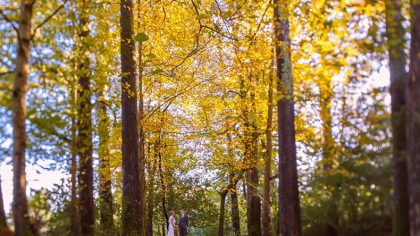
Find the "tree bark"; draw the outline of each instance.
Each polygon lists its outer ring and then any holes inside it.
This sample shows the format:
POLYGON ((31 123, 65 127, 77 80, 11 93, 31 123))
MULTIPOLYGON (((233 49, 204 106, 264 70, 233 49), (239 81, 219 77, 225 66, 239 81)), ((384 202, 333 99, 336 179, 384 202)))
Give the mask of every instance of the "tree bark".
POLYGON ((226 196, 228 192, 228 190, 225 190, 220 193, 220 208, 219 217, 218 232, 218 236, 224 236, 224 218, 225 208, 226 196))
POLYGON ((94 189, 93 184, 93 159, 92 155, 93 151, 92 136, 92 109, 91 98, 92 94, 90 82, 91 78, 90 73, 89 47, 88 38, 90 33, 88 29, 89 21, 89 17, 87 9, 89 7, 87 2, 82 1, 78 8, 80 19, 78 31, 80 40, 78 60, 78 66, 77 64, 79 82, 78 99, 78 117, 77 124, 78 128, 77 147, 79 158, 79 206, 81 226, 81 234, 87 236, 94 235, 94 226, 95 222, 94 213, 95 209, 93 193, 94 189))
MULTIPOLYGON (((164 180, 162 165, 162 159, 159 148, 157 148, 158 152, 158 163, 159 173, 161 185, 161 201, 162 211, 165 219, 166 225, 166 229, 169 225, 169 218, 168 211, 166 205, 166 197, 165 199, 166 191, 166 186, 164 180)), ((158 143, 157 145, 159 145, 158 143)))
MULTIPOLYGON (((251 166, 247 173, 247 181, 248 185, 247 187, 248 191, 249 207, 248 206, 249 213, 250 227, 250 231, 248 232, 250 236, 260 236, 262 232, 261 229, 261 200, 259 196, 258 190, 259 182, 259 171, 257 167, 258 163, 258 129, 256 119, 252 119, 251 126, 252 130, 250 136, 251 134, 251 158, 251 166)), ((252 113, 255 117, 257 113, 255 99, 255 91, 251 91, 250 95, 251 105, 252 105, 251 110, 252 113)), ((252 81, 249 82, 252 83, 252 81)))
MULTIPOLYGON (((155 161, 152 167, 152 170, 150 174, 150 179, 148 188, 149 188, 148 192, 149 198, 148 196, 147 214, 146 231, 146 235, 149 236, 153 236, 153 219, 154 207, 155 201, 154 202, 155 193, 154 195, 155 186, 154 188, 155 183, 156 167, 156 163, 155 161)), ((158 158, 154 159, 157 160, 157 159, 158 158)))
POLYGON ((28 212, 28 207, 26 193, 26 184, 25 157, 27 137, 25 127, 26 113, 26 94, 28 87, 27 82, 29 71, 30 43, 31 39, 31 24, 33 12, 33 6, 36 0, 21 0, 20 7, 17 52, 17 57, 14 78, 12 100, 12 110, 13 114, 12 118, 13 128, 13 181, 14 186, 13 193, 13 213, 15 228, 15 236, 23 236, 32 235, 28 212))
POLYGON ((416 0, 411 0, 411 39, 410 56, 409 77, 407 83, 406 105, 407 109, 406 118, 407 116, 407 124, 406 128, 408 147, 408 160, 407 164, 408 168, 408 186, 410 203, 409 207, 410 211, 410 233, 414 236, 420 235, 420 141, 420 62, 420 1, 416 0))
POLYGON ((394 235, 398 236, 409 235, 409 207, 407 165, 407 144, 405 128, 405 96, 404 85, 408 75, 405 69, 407 59, 404 51, 406 46, 404 37, 405 31, 402 24, 403 18, 401 10, 403 1, 399 0, 386 0, 386 26, 388 41, 389 66, 391 83, 390 88, 392 111, 392 137, 393 155, 392 159, 393 171, 394 198, 393 227, 394 235))
POLYGON ((135 72, 135 63, 133 54, 135 47, 133 36, 133 0, 120 0, 120 7, 121 44, 121 65, 122 79, 121 88, 122 118, 122 162, 123 167, 122 226, 122 236, 137 235, 144 235, 144 228, 142 224, 141 211, 141 191, 139 157, 138 113, 137 108, 137 96, 135 72))
POLYGON ((271 71, 270 73, 268 93, 268 104, 267 123, 266 132, 265 130, 266 138, 266 142, 267 142, 265 154, 264 177, 264 187, 262 217, 262 236, 269 236, 273 235, 272 221, 271 216, 271 200, 270 202, 271 197, 270 192, 271 194, 271 185, 270 181, 271 173, 272 145, 272 133, 273 111, 273 77, 271 71))
POLYGON ((71 217, 70 221, 71 225, 71 236, 79 236, 81 231, 79 208, 78 198, 77 193, 77 138, 77 122, 76 118, 77 114, 77 81, 78 80, 74 79, 72 86, 70 90, 71 102, 72 109, 71 122, 71 167, 70 171, 71 177, 71 217))
POLYGON ((99 171, 100 187, 99 191, 100 215, 101 230, 103 235, 113 235, 114 228, 113 215, 113 207, 112 188, 110 163, 109 142, 109 137, 108 133, 109 125, 109 120, 107 114, 106 101, 104 91, 104 84, 98 84, 98 106, 99 104, 98 113, 99 119, 98 124, 99 144, 99 148, 98 153, 100 169, 99 171))
POLYGON ((295 135, 294 114, 293 86, 291 56, 289 32, 288 9, 287 3, 274 0, 274 24, 277 73, 277 83, 279 100, 277 101, 278 113, 279 159, 279 165, 278 169, 279 177, 279 233, 283 236, 301 236, 301 227, 299 197, 297 174, 296 151, 295 135))
MULTIPOLYGON (((239 236, 241 235, 240 230, 240 224, 239 205, 238 199, 237 188, 235 184, 232 191, 230 191, 231 209, 231 214, 232 226, 233 232, 235 236, 239 236)), ((233 177, 231 174, 230 179, 230 183, 233 183, 233 177)))
MULTIPOLYGON (((248 92, 245 87, 245 80, 240 78, 240 91, 242 103, 243 136, 244 152, 244 162, 247 167, 246 178, 246 191, 247 213, 247 223, 248 235, 253 236, 261 235, 261 202, 258 193, 258 171, 257 167, 258 161, 258 136, 255 118, 256 110, 254 99, 254 91, 250 94, 251 108, 251 114, 246 106, 248 102, 247 97, 248 92)), ((252 84, 252 75, 249 75, 249 83, 252 84)))
POLYGON ((165 225, 162 225, 162 236, 165 236, 166 234, 166 229, 165 225))
MULTIPOLYGON (((234 173, 231 172, 229 175, 229 183, 232 187, 231 186, 231 191, 229 191, 231 204, 231 217, 233 234, 236 236, 240 236, 240 223, 239 206, 237 190, 237 182, 234 178, 234 173)), ((229 131, 229 124, 226 118, 225 127, 226 131, 227 129, 226 139, 227 137, 228 144, 227 153, 230 160, 234 160, 234 157, 232 144, 232 136, 230 132, 229 131)))
MULTIPOLYGON (((145 138, 144 131, 144 107, 143 84, 143 67, 142 54, 143 56, 142 47, 142 42, 138 42, 138 68, 139 90, 139 103, 138 107, 139 117, 139 149, 140 181, 141 187, 140 185, 141 195, 141 218, 142 228, 145 228, 146 204, 146 192, 145 169, 145 151, 144 142, 145 138)), ((142 1, 138 0, 138 10, 137 8, 138 16, 138 30, 142 29, 141 28, 141 2, 142 1)))

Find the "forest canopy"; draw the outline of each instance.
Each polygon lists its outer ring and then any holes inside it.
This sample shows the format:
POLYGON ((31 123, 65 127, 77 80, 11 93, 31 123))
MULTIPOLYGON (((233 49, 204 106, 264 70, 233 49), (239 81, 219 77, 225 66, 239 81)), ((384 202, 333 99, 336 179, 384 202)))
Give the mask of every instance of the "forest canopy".
POLYGON ((0 179, 0 235, 32 236, 41 235, 69 235, 73 236, 114 235, 133 236, 174 235, 324 236, 379 235, 420 236, 420 97, 420 1, 413 0, 168 0, 0 0, 0 179))

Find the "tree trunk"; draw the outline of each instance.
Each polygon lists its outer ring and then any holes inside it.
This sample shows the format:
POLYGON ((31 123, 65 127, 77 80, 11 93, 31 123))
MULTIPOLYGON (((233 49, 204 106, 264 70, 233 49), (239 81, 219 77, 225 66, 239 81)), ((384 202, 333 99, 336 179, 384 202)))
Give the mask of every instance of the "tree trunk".
POLYGON ((71 219, 71 236, 79 236, 81 231, 79 208, 77 193, 77 138, 76 140, 77 134, 77 122, 76 118, 77 114, 77 81, 78 80, 74 79, 72 86, 70 90, 71 95, 71 104, 72 108, 71 123, 72 121, 71 128, 71 167, 70 171, 71 177, 71 219))
MULTIPOLYGON (((233 232, 235 236, 240 236, 240 221, 239 208, 238 195, 236 190, 237 188, 235 184, 232 191, 230 191, 231 207, 231 214, 232 226, 233 232)), ((231 174, 230 179, 230 183, 233 183, 233 177, 231 174)))
POLYGON ((256 167, 252 167, 251 169, 247 171, 247 180, 248 184, 247 187, 248 209, 249 230, 248 234, 251 236, 256 236, 261 235, 261 203, 260 198, 259 198, 257 189, 258 183, 258 170, 256 167))
POLYGON ((17 57, 14 78, 12 100, 12 104, 13 142, 13 181, 14 186, 13 193, 13 212, 16 236, 23 236, 32 235, 30 227, 26 194, 26 182, 25 159, 27 136, 25 128, 26 112, 26 102, 27 82, 29 71, 30 43, 31 37, 31 25, 33 10, 33 6, 36 0, 21 0, 20 6, 19 27, 18 34, 17 57))
POLYGON ((153 218, 154 208, 155 200, 154 202, 155 193, 154 195, 155 185, 155 178, 157 167, 157 165, 158 155, 156 151, 154 154, 154 160, 155 160, 152 164, 152 169, 150 175, 150 179, 148 187, 149 188, 148 193, 147 215, 146 230, 146 235, 149 236, 153 236, 153 218))
POLYGON ((271 197, 270 192, 271 194, 271 185, 270 181, 271 173, 272 145, 272 133, 273 111, 273 77, 271 71, 270 73, 268 93, 268 106, 267 125, 265 133, 266 133, 266 141, 267 143, 265 155, 264 176, 264 192, 263 197, 262 232, 262 236, 272 236, 273 232, 271 214, 271 200, 270 202, 271 197))
POLYGON ((407 164, 408 168, 408 186, 410 203, 409 207, 410 211, 410 233, 414 236, 420 235, 420 1, 411 0, 411 38, 409 76, 407 84, 406 105, 407 111, 406 115, 408 120, 406 128, 408 145, 408 160, 407 164))
POLYGON ((288 6, 286 2, 281 2, 278 0, 274 0, 274 24, 275 40, 278 87, 278 95, 279 99, 277 103, 278 111, 278 127, 279 149, 279 166, 278 170, 279 176, 279 232, 282 236, 301 236, 300 212, 297 174, 296 151, 295 135, 294 114, 293 87, 291 59, 288 14, 288 6))
MULTIPOLYGON (((254 90, 250 96, 250 101, 252 101, 251 114, 247 108, 247 90, 245 87, 245 79, 240 79, 240 91, 242 103, 243 136, 244 152, 244 162, 247 168, 246 177, 246 190, 247 212, 247 221, 248 235, 253 236, 261 235, 261 202, 258 193, 258 171, 257 167, 258 161, 258 136, 255 118, 251 118, 256 116, 256 109, 254 100, 254 90)), ((250 74, 249 79, 250 85, 252 82, 252 75, 250 74)))
POLYGON ((113 209, 112 188, 110 163, 109 142, 109 137, 108 133, 109 125, 109 120, 107 116, 106 100, 104 93, 104 85, 99 83, 98 88, 99 92, 98 97, 98 106, 99 104, 98 113, 99 119, 98 124, 99 146, 98 155, 100 168, 99 172, 100 184, 99 194, 101 231, 103 232, 103 235, 113 235, 113 229, 114 225, 113 218, 113 209))
MULTIPOLYGON (((157 148, 158 152, 158 163, 159 173, 161 185, 161 200, 162 210, 166 223, 166 229, 169 225, 169 218, 168 211, 166 205, 166 197, 165 199, 166 191, 166 186, 164 180, 163 172, 162 167, 162 159, 159 148, 157 148)), ((158 143, 157 145, 159 145, 158 143)))
POLYGON ((139 154, 139 144, 137 106, 137 93, 136 86, 134 53, 135 47, 133 36, 133 0, 120 0, 120 7, 121 43, 121 65, 122 79, 121 88, 122 118, 122 162, 123 167, 122 220, 122 236, 135 235, 144 235, 144 228, 142 224, 141 213, 141 188, 140 177, 139 154))
MULTIPOLYGON (((229 183, 232 187, 230 192, 229 190, 230 195, 231 205, 231 217, 233 234, 236 236, 240 236, 240 223, 239 206, 237 190, 237 180, 234 179, 234 174, 231 172, 229 176, 229 183)), ((226 136, 228 143, 227 153, 230 160, 234 160, 233 149, 232 144, 232 136, 230 132, 229 131, 229 124, 226 118, 225 127, 226 131, 227 129, 227 134, 226 136)))
MULTIPOLYGON (((251 236, 261 236, 261 202, 258 191, 259 181, 259 171, 257 167, 258 163, 258 128, 256 123, 256 119, 252 119, 251 126, 252 130, 250 134, 251 135, 250 144, 251 152, 250 161, 251 165, 249 170, 247 172, 247 179, 248 187, 247 185, 248 193, 248 197, 249 201, 248 203, 250 231, 247 233, 251 236)), ((252 113, 255 117, 257 113, 255 99, 255 91, 251 91, 250 95, 251 105, 252 105, 251 110, 252 113)), ((252 86, 252 77, 251 75, 250 80, 252 86)), ((251 86, 253 90, 256 87, 251 86)))
MULTIPOLYGON (((146 192, 145 169, 145 151, 144 142, 145 138, 144 131, 144 107, 143 84, 143 67, 142 54, 143 56, 142 49, 142 42, 138 42, 138 68, 139 90, 139 103, 138 107, 139 117, 139 158, 140 170, 140 174, 141 206, 141 220, 142 228, 145 228, 146 204, 146 192)), ((138 10, 137 8, 138 16, 138 30, 142 29, 141 28, 141 2, 142 1, 138 0, 138 10)))
POLYGON ((93 159, 92 154, 93 150, 92 139, 92 111, 91 96, 92 94, 90 84, 90 62, 88 54, 89 50, 88 41, 89 32, 88 27, 89 21, 89 17, 87 9, 89 7, 86 2, 82 2, 78 9, 80 14, 79 33, 80 43, 79 47, 78 70, 79 85, 78 96, 78 128, 77 147, 79 158, 79 206, 81 225, 81 234, 87 236, 94 235, 94 226, 95 222, 94 213, 95 209, 93 193, 94 189, 93 184, 93 159))
POLYGON ((388 41, 389 66, 391 83, 390 88, 392 111, 392 131, 393 137, 392 141, 393 149, 393 155, 392 162, 393 166, 394 188, 394 202, 393 225, 394 235, 398 236, 409 235, 409 207, 407 165, 407 144, 405 128, 405 98, 404 85, 408 75, 405 69, 407 61, 404 51, 406 46, 404 37, 405 31, 402 25, 403 17, 401 11, 403 1, 399 0, 386 0, 386 25, 388 41))
MULTIPOLYGON (((168 204, 169 210, 175 210, 175 199, 174 184, 172 180, 172 178, 171 177, 169 181, 167 181, 168 197, 168 204)), ((172 176, 172 171, 166 171, 169 172, 168 175, 168 176, 172 176)))
POLYGON ((218 232, 218 236, 224 236, 224 218, 225 208, 226 196, 228 192, 228 190, 224 190, 224 191, 220 193, 220 208, 219 217, 218 232))

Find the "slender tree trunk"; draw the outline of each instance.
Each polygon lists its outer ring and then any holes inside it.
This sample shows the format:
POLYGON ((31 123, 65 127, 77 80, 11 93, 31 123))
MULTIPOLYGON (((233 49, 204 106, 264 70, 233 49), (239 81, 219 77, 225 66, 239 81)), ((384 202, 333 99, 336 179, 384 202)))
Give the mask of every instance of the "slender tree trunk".
MULTIPOLYGON (((229 190, 231 205, 231 217, 233 234, 236 236, 240 236, 240 223, 239 206, 237 190, 237 180, 235 184, 234 174, 231 172, 229 176, 229 183, 232 187, 230 192, 229 190)), ((227 134, 226 136, 228 143, 227 153, 230 160, 234 160, 234 157, 232 144, 232 136, 230 132, 229 131, 229 124, 226 118, 225 127, 226 131, 227 129, 227 134)))
POLYGON ((249 230, 248 234, 251 236, 256 236, 261 235, 261 203, 260 198, 259 198, 257 189, 258 183, 258 170, 256 167, 252 167, 251 169, 247 171, 247 179, 248 183, 247 188, 248 208, 249 230))
POLYGON ((218 236, 224 236, 224 218, 225 208, 226 196, 228 192, 228 190, 225 190, 220 193, 220 208, 219 217, 218 232, 218 236))
MULTIPOLYGON (((142 54, 143 56, 142 48, 142 44, 140 41, 138 44, 138 68, 139 90, 139 109, 138 107, 139 115, 139 150, 140 172, 140 181, 141 187, 140 185, 141 195, 141 218, 142 228, 145 228, 146 204, 146 192, 145 169, 145 151, 144 142, 145 138, 144 131, 144 107, 143 84, 143 67, 142 54)), ((141 28, 141 1, 137 0, 138 6, 137 13, 138 11, 138 30, 142 29, 141 28)))
POLYGON ((100 185, 99 193, 100 211, 100 216, 101 230, 103 235, 113 235, 114 228, 113 215, 113 209, 112 188, 110 163, 109 142, 109 137, 108 133, 109 125, 109 120, 107 116, 106 100, 104 93, 104 85, 99 83, 98 88, 98 106, 99 104, 98 113, 99 119, 98 124, 99 146, 98 152, 100 169, 99 171, 100 185))
MULTIPOLYGON (((251 141, 250 139, 251 155, 251 164, 250 168, 247 172, 247 179, 248 187, 247 185, 248 193, 248 198, 249 200, 248 205, 250 225, 250 230, 248 234, 251 236, 260 236, 262 232, 261 229, 261 200, 259 196, 258 190, 259 182, 259 171, 257 167, 258 163, 258 129, 256 119, 251 119, 251 141)), ((251 109, 252 115, 256 116, 257 112, 255 100, 255 91, 252 90, 250 94, 251 105, 251 109)), ((250 78, 250 83, 253 90, 256 88, 252 85, 252 75, 250 78)))
POLYGON ((78 198, 77 193, 77 138, 76 140, 77 134, 77 123, 76 119, 77 113, 77 83, 76 79, 74 79, 71 90, 70 88, 71 98, 72 111, 71 120, 71 167, 70 171, 71 177, 71 236, 79 236, 81 231, 79 208, 78 198))
POLYGON ((16 236, 25 236, 32 235, 30 227, 26 194, 26 182, 25 159, 27 136, 25 128, 26 112, 26 102, 27 82, 29 71, 30 43, 31 37, 31 25, 33 10, 33 6, 36 0, 21 0, 20 6, 19 27, 18 34, 17 57, 15 69, 12 99, 12 110, 13 114, 12 118, 13 128, 13 175, 14 186, 13 193, 13 212, 16 236))
POLYGON ((410 211, 410 232, 412 236, 416 236, 420 235, 420 1, 416 0, 411 0, 411 38, 410 57, 409 76, 407 84, 406 104, 407 112, 406 114, 408 119, 406 128, 408 145, 408 160, 407 164, 408 168, 408 186, 410 203, 409 207, 410 211))
POLYGON ((163 172, 162 167, 162 159, 159 148, 158 149, 158 163, 159 173, 161 185, 161 199, 162 211, 165 218, 166 224, 166 229, 169 225, 169 218, 168 211, 166 205, 166 197, 165 199, 166 191, 166 186, 164 180, 163 172))
MULTIPOLYGON (((153 236, 153 218, 154 208, 155 200, 154 202, 155 193, 154 195, 155 185, 154 187, 155 183, 156 168, 157 164, 156 161, 153 164, 152 169, 150 175, 150 179, 148 187, 149 189, 148 193, 149 197, 148 196, 147 214, 146 233, 147 236, 153 236)), ((157 160, 157 154, 155 159, 156 160, 157 160)))
POLYGON ((80 15, 79 30, 80 46, 79 44, 78 71, 79 84, 78 105, 78 118, 77 123, 78 127, 77 147, 79 158, 79 206, 81 225, 81 234, 87 236, 94 235, 94 226, 95 222, 94 213, 95 209, 93 193, 94 189, 93 184, 93 159, 92 155, 93 151, 92 138, 92 109, 91 98, 92 94, 90 84, 90 62, 88 54, 89 50, 88 42, 89 32, 88 28, 89 22, 89 17, 87 9, 89 7, 87 2, 84 1, 77 7, 80 15))
POLYGON ((407 144, 405 128, 405 99, 404 84, 408 75, 405 69, 407 59, 404 51, 406 46, 404 37, 405 31, 402 25, 403 17, 401 11, 403 1, 399 0, 386 0, 386 23, 388 42, 389 65, 391 84, 390 89, 392 109, 392 129, 393 137, 392 141, 393 149, 393 156, 392 161, 393 165, 394 189, 394 202, 393 225, 394 235, 398 236, 409 235, 409 207, 407 165, 407 144))
MULTIPOLYGON (((240 236, 240 221, 239 208, 238 195, 236 189, 237 189, 236 184, 233 188, 233 191, 230 191, 231 209, 231 214, 232 226, 233 232, 235 236, 240 236)), ((233 183, 233 177, 231 174, 230 179, 230 183, 233 183)))
POLYGON ((138 113, 136 104, 137 100, 137 93, 136 86, 134 53, 135 47, 133 36, 133 0, 120 0, 120 7, 121 43, 121 61, 122 81, 121 85, 122 121, 122 145, 123 179, 123 192, 122 200, 123 204, 122 211, 122 236, 139 235, 144 235, 144 229, 141 217, 141 190, 140 175, 139 156, 138 113))
POLYGON ((271 173, 272 145, 272 134, 273 112, 273 77, 271 71, 270 73, 268 93, 268 106, 267 125, 265 133, 266 135, 266 142, 267 142, 265 155, 264 176, 264 192, 263 197, 262 232, 262 236, 272 236, 273 232, 271 214, 271 200, 270 202, 271 197, 270 192, 271 194, 271 185, 270 181, 271 173))
MULTIPOLYGON (((171 180, 167 182, 168 196, 168 206, 170 210, 175 210, 175 199, 174 184, 172 180, 171 180)), ((168 175, 169 176, 172 176, 172 171, 170 171, 168 175)), ((171 177, 169 178, 172 179, 171 177)))
POLYGON ((283 236, 301 236, 300 212, 297 174, 296 151, 295 135, 294 114, 293 87, 291 58, 289 33, 288 8, 287 2, 282 2, 278 0, 274 0, 274 24, 275 40, 278 87, 278 93, 279 99, 277 103, 278 111, 278 125, 279 147, 279 204, 279 233, 283 236))
MULTIPOLYGON (((247 110, 247 90, 245 87, 245 79, 240 79, 240 91, 242 103, 243 136, 244 152, 244 162, 248 169, 246 173, 246 190, 247 212, 247 221, 248 235, 253 236, 261 235, 261 202, 258 193, 258 170, 256 166, 258 162, 258 136, 256 128, 255 115, 256 115, 255 102, 252 101, 251 113, 247 110)), ((251 102, 254 98, 254 94, 252 91, 250 98, 251 102)), ((252 82, 252 74, 248 77, 251 84, 252 82)))

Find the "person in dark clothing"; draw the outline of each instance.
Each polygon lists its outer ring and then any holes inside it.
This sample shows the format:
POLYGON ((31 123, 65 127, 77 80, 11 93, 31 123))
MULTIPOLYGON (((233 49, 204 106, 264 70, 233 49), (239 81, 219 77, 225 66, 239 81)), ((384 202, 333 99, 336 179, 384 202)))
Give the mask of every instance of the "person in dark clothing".
POLYGON ((188 216, 184 210, 180 210, 180 219, 178 225, 179 232, 179 236, 187 236, 189 224, 189 220, 188 216))

